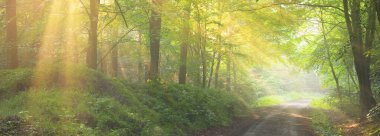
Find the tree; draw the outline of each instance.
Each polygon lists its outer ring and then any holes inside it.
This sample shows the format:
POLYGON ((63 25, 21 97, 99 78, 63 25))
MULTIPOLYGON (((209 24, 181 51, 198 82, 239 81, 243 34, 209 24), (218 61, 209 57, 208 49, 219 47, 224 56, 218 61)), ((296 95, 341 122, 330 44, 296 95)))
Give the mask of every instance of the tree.
POLYGON ((375 6, 377 14, 377 18, 380 23, 380 0, 374 0, 373 4, 374 2, 376 5, 375 6))
POLYGON ((222 58, 221 54, 218 53, 217 58, 217 62, 215 70, 215 77, 214 84, 215 88, 218 88, 219 86, 219 80, 218 82, 219 76, 219 72, 221 61, 221 56, 222 58))
POLYGON ((90 0, 90 13, 89 17, 90 21, 89 40, 89 46, 87 52, 87 63, 88 67, 93 69, 97 69, 97 33, 99 9, 99 0, 90 0))
POLYGON ((179 74, 178 78, 179 84, 184 84, 186 83, 187 65, 187 49, 189 45, 190 41, 189 39, 190 33, 190 19, 191 7, 191 3, 190 1, 186 1, 185 9, 184 13, 183 26, 183 37, 181 46, 180 59, 180 63, 179 74))
POLYGON ((18 54, 17 35, 17 26, 16 7, 16 0, 6 0, 6 24, 7 22, 6 29, 6 41, 8 48, 8 68, 13 69, 18 67, 18 54))
POLYGON ((374 34, 375 28, 375 12, 374 3, 371 2, 367 7, 368 16, 367 21, 367 27, 365 35, 365 39, 363 41, 363 32, 361 24, 361 2, 357 0, 352 0, 349 8, 348 0, 343 0, 344 10, 345 19, 350 39, 350 42, 353 54, 354 62, 359 84, 359 96, 361 108, 362 116, 365 116, 372 107, 376 105, 376 102, 372 95, 370 75, 370 55, 366 55, 366 53, 371 47, 373 43, 374 34))
POLYGON ((152 0, 153 6, 151 9, 149 24, 149 28, 150 46, 150 62, 149 79, 152 80, 157 80, 159 77, 159 61, 160 51, 161 25, 161 4, 162 4, 161 0, 152 0))
POLYGON ((332 60, 331 49, 330 45, 331 46, 326 37, 327 37, 327 35, 325 25, 325 20, 323 18, 323 11, 321 8, 320 13, 321 17, 320 18, 322 30, 323 40, 324 43, 327 47, 326 51, 328 64, 330 68, 332 76, 333 76, 336 86, 336 90, 338 94, 339 100, 342 100, 341 91, 340 87, 339 78, 336 73, 336 71, 335 69, 332 60))

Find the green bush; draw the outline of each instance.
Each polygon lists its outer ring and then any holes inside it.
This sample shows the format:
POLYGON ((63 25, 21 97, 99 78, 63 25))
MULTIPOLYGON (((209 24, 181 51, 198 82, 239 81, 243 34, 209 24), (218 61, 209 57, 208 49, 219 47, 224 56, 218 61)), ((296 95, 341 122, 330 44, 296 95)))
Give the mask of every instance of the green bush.
POLYGON ((173 135, 180 135, 208 127, 222 125, 228 125, 232 117, 233 117, 241 113, 246 107, 242 101, 232 94, 223 91, 210 89, 202 89, 202 88, 184 85, 169 84, 171 85, 154 85, 134 87, 134 90, 141 95, 137 97, 143 102, 161 115, 159 121, 161 125, 165 126, 174 127, 173 135))

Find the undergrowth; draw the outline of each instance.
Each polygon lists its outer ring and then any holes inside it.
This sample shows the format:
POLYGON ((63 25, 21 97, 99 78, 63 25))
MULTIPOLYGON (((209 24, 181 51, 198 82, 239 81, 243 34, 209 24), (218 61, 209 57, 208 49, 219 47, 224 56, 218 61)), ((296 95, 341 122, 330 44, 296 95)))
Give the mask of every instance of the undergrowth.
POLYGON ((337 109, 328 103, 323 99, 314 99, 310 104, 310 105, 312 108, 310 110, 311 124, 313 128, 318 135, 325 136, 340 136, 341 134, 340 130, 335 125, 332 121, 331 119, 331 115, 328 113, 330 113, 337 109))
POLYGON ((173 135, 188 135, 195 131, 215 126, 228 126, 232 118, 242 114, 247 110, 245 102, 236 94, 220 90, 206 89, 192 86, 172 84, 129 84, 122 80, 108 78, 100 73, 84 68, 78 67, 64 72, 54 69, 43 75, 36 74, 32 69, 22 69, 16 70, 0 71, 0 121, 0 135, 21 135, 25 134, 36 135, 141 135, 149 136, 154 135, 160 136, 173 135))

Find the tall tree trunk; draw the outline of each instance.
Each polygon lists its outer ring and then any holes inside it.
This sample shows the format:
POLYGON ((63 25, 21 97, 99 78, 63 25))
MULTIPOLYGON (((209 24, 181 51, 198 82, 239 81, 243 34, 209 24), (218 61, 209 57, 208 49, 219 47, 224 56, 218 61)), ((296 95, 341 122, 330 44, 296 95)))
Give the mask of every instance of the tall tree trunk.
POLYGON ((202 52, 201 50, 202 54, 201 56, 202 58, 202 87, 204 88, 206 87, 207 77, 207 64, 206 51, 205 46, 206 45, 202 44, 202 52))
POLYGON ((231 49, 232 48, 229 48, 227 56, 227 63, 226 61, 227 73, 226 86, 226 90, 228 91, 231 91, 231 51, 230 53, 231 49))
POLYGON ((363 103, 363 105, 367 105, 368 106, 364 107, 365 113, 366 115, 370 109, 376 105, 376 101, 373 96, 371 85, 371 81, 370 77, 371 71, 370 67, 371 63, 371 55, 367 55, 366 53, 371 50, 374 42, 374 38, 376 29, 376 12, 375 5, 376 4, 371 1, 367 8, 368 17, 367 18, 367 26, 365 35, 364 48, 362 55, 365 61, 363 62, 364 64, 363 68, 364 66, 363 76, 365 83, 364 89, 367 89, 361 95, 363 103))
POLYGON ((8 68, 13 69, 17 68, 18 66, 18 54, 17 35, 17 26, 16 7, 16 0, 6 0, 6 24, 7 22, 6 29, 7 32, 6 37, 6 43, 8 51, 7 50, 8 54, 8 68))
POLYGON ((218 84, 219 71, 220 67, 221 60, 221 56, 222 55, 218 54, 217 63, 215 70, 215 79, 214 84, 215 88, 218 88, 219 87, 218 84))
MULTIPOLYGON (((198 41, 197 43, 199 48, 200 58, 200 66, 202 69, 200 73, 201 79, 201 85, 204 89, 206 86, 207 74, 207 68, 206 64, 207 60, 206 61, 206 56, 205 43, 207 43, 203 41, 205 38, 202 32, 202 22, 200 10, 199 3, 197 6, 196 4, 197 17, 196 21, 197 21, 198 41)), ((206 27, 206 20, 204 20, 205 22, 205 29, 206 27)))
POLYGON ((189 45, 190 41, 189 42, 190 36, 190 19, 191 7, 191 3, 192 2, 188 1, 185 8, 185 16, 183 22, 183 36, 181 48, 180 60, 180 64, 178 80, 179 84, 186 84, 187 65, 187 49, 189 45))
POLYGON ((98 19, 99 9, 98 11, 99 5, 99 0, 90 0, 90 21, 89 40, 89 45, 87 53, 87 63, 88 67, 93 69, 97 69, 97 31, 98 19))
MULTIPOLYGON (((205 18, 204 23, 204 33, 203 40, 201 46, 202 44, 202 74, 203 72, 202 87, 205 88, 206 88, 207 80, 207 69, 208 65, 207 54, 208 54, 206 49, 207 43, 207 18, 205 18)), ((206 11, 204 12, 208 13, 207 8, 205 9, 206 11)))
MULTIPOLYGON (((205 45, 206 47, 206 42, 205 42, 206 37, 203 37, 201 25, 202 25, 200 19, 198 23, 199 35, 199 39, 201 58, 202 74, 202 87, 204 88, 206 87, 207 75, 207 65, 206 50, 205 45)), ((206 29, 205 32, 206 34, 206 29)), ((206 27, 206 24, 205 25, 206 27)))
POLYGON ((232 90, 236 90, 237 82, 237 72, 236 65, 235 61, 232 61, 232 65, 233 79, 232 86, 232 90))
POLYGON ((150 62, 149 79, 152 80, 158 80, 159 76, 159 63, 160 51, 161 25, 161 0, 152 0, 153 6, 151 9, 151 13, 149 22, 150 50, 150 62))
MULTIPOLYGON (((348 0, 343 0, 345 18, 350 38, 350 41, 352 49, 354 60, 354 64, 356 71, 358 79, 359 85, 359 91, 360 89, 359 95, 361 107, 361 113, 363 117, 367 114, 370 109, 376 104, 376 102, 373 97, 371 89, 371 82, 369 76, 369 57, 365 56, 366 47, 367 46, 363 45, 362 32, 360 14, 360 1, 357 0, 353 0, 351 6, 351 12, 349 12, 348 4, 348 0), (351 18, 349 17, 351 13, 351 18)), ((369 15, 368 18, 368 27, 372 27, 372 22, 374 18, 373 9, 373 5, 368 8, 369 15)), ((372 33, 367 31, 366 38, 366 45, 369 45, 373 43, 370 38, 372 33)), ((367 30, 371 31, 375 29, 368 29, 367 30)))

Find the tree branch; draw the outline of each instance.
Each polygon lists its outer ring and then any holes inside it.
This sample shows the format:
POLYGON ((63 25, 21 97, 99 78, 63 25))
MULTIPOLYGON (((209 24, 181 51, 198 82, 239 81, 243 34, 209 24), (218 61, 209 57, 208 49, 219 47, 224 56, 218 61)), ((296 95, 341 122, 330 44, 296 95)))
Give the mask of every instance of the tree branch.
POLYGON ((344 12, 344 10, 336 6, 328 5, 313 4, 309 3, 274 3, 266 5, 256 8, 248 9, 238 9, 235 11, 247 11, 252 12, 254 11, 263 9, 272 7, 276 6, 285 5, 296 5, 301 6, 312 7, 327 8, 331 8, 336 9, 342 12, 344 12))
POLYGON ((135 28, 139 27, 137 26, 134 27, 130 29, 116 41, 112 46, 105 54, 101 59, 102 60, 98 61, 97 65, 100 65, 103 60, 107 57, 110 52, 111 54, 111 52, 118 44, 122 42, 122 39, 128 35, 128 34, 134 30, 135 30, 135 28))

